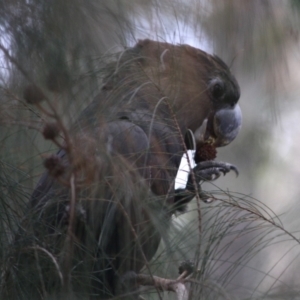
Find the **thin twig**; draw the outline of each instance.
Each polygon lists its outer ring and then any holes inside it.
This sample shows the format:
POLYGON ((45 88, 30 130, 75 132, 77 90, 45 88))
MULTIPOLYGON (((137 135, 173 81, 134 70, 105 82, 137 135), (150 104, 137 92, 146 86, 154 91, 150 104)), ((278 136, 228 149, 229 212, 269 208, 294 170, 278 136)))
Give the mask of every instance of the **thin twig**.
POLYGON ((69 289, 70 281, 70 274, 71 264, 73 253, 73 237, 75 218, 76 195, 75 175, 72 172, 70 179, 70 185, 71 195, 69 205, 69 223, 68 225, 66 241, 64 255, 64 277, 63 275, 64 283, 64 288, 69 289))
POLYGON ((197 184, 195 175, 192 169, 190 160, 188 155, 187 152, 188 151, 183 138, 178 121, 174 112, 169 102, 167 101, 168 106, 172 115, 174 121, 178 131, 181 142, 182 146, 183 144, 184 151, 186 155, 191 175, 192 181, 195 191, 195 195, 197 208, 198 218, 198 231, 199 237, 198 242, 195 253, 195 259, 196 265, 197 267, 199 263, 200 251, 201 247, 202 227, 202 221, 201 206, 200 204, 201 200, 199 195, 198 184, 197 184))
POLYGON ((39 250, 43 252, 48 255, 51 259, 57 270, 61 283, 62 286, 63 284, 63 276, 58 263, 55 257, 46 249, 37 245, 30 247, 28 247, 28 249, 39 250))

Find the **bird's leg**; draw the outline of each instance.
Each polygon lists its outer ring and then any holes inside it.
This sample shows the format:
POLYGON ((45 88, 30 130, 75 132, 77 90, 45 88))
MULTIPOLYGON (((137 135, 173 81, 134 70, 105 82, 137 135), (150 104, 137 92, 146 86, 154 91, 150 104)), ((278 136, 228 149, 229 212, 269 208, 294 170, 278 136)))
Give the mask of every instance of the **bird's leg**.
POLYGON ((192 200, 195 196, 197 191, 198 191, 199 198, 205 202, 210 202, 211 196, 202 191, 201 187, 200 182, 209 181, 215 180, 221 176, 221 174, 226 175, 229 171, 234 171, 238 177, 238 169, 233 165, 228 163, 212 161, 205 161, 199 163, 193 168, 189 174, 187 183, 185 188, 176 189, 175 192, 174 205, 175 203, 175 210, 181 211, 185 211, 185 205, 192 200))

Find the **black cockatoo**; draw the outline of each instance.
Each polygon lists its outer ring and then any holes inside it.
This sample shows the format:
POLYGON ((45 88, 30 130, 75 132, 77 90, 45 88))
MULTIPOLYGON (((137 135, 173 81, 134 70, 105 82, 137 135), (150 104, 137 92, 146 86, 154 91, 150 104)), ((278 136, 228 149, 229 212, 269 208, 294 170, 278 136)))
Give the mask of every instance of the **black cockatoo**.
POLYGON ((175 181, 181 160, 185 153, 191 149, 201 156, 202 146, 209 145, 212 149, 229 144, 237 135, 241 125, 241 112, 237 103, 240 96, 239 85, 222 59, 187 45, 174 45, 148 40, 138 41, 135 47, 127 49, 117 56, 115 61, 108 63, 103 81, 102 91, 82 113, 69 132, 72 149, 61 149, 47 166, 48 170, 41 178, 32 196, 30 212, 18 234, 18 244, 23 245, 18 255, 16 275, 23 278, 21 285, 30 286, 37 291, 35 295, 58 293, 66 283, 62 276, 69 274, 69 284, 74 295, 100 299, 107 299, 120 294, 119 283, 128 272, 139 272, 155 254, 162 237, 167 239, 167 228, 173 214, 184 207, 201 189, 198 183, 202 180, 209 180, 236 168, 232 165, 215 161, 211 158, 198 159, 190 155, 193 165, 186 183, 179 188, 175 188, 175 181), (72 176, 74 180, 73 188, 67 184, 72 176), (71 238, 72 247, 65 246, 71 238), (30 275, 22 276, 30 270, 30 275), (197 146, 195 150, 194 134, 197 146), (71 220, 73 224, 69 232, 71 220))

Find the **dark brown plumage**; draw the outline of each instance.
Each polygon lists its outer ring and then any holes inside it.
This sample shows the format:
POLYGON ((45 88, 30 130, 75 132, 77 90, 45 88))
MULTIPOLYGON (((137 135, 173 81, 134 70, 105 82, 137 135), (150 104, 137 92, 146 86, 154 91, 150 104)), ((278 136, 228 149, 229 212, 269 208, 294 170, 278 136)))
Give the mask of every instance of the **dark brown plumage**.
MULTIPOLYGON (((70 255, 70 284, 74 293, 78 295, 95 295, 90 298, 107 299, 120 293, 118 286, 128 271, 138 272, 154 256, 161 238, 167 236, 166 230, 172 214, 183 205, 191 200, 191 193, 195 190, 189 181, 187 188, 189 196, 185 194, 185 189, 174 191, 174 181, 181 158, 186 148, 182 141, 188 129, 194 132, 208 119, 203 139, 213 138, 220 147, 234 139, 240 126, 240 115, 234 111, 240 95, 238 84, 223 61, 202 51, 186 45, 175 45, 146 40, 138 42, 136 46, 125 51, 117 57, 117 61, 108 65, 102 91, 83 112, 70 131, 72 143, 72 161, 64 149, 55 156, 64 167, 64 171, 52 176, 45 172, 32 195, 31 208, 26 223, 20 231, 17 243, 43 247, 56 258, 63 270, 66 261, 65 247, 68 236, 67 230, 70 217, 70 204, 71 190, 60 183, 64 181, 68 182, 71 174, 75 174, 77 179, 75 221, 72 233, 73 246, 70 255), (233 117, 234 129, 225 129, 222 117, 224 112, 233 117)), ((58 293, 62 288, 57 267, 45 253, 20 251, 18 264, 19 276, 26 273, 26 268, 35 268, 37 255, 41 256, 39 262, 45 266, 42 270, 36 270, 36 274, 44 273, 43 281, 38 275, 26 283, 26 275, 22 285, 27 285, 36 290, 36 295, 40 295, 43 286, 50 293, 58 293)), ((231 165, 207 163, 204 168, 197 171, 198 179, 208 180, 213 173, 233 169, 231 165)), ((227 117, 226 124, 232 121, 227 117)))

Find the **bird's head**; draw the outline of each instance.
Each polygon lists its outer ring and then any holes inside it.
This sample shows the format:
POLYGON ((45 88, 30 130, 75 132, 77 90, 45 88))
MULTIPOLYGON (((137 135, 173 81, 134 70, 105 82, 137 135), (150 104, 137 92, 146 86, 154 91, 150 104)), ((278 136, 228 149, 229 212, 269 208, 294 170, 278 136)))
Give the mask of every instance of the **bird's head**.
MULTIPOLYGON (((141 70, 136 76, 141 83, 138 89, 139 93, 142 89, 148 96, 144 97, 148 103, 154 107, 157 115, 162 112, 166 105, 170 107, 171 114, 163 114, 164 118, 171 118, 175 115, 183 135, 189 130, 195 133, 199 133, 199 126, 200 128, 201 138, 217 147, 225 146, 235 139, 240 129, 242 120, 241 113, 238 103, 240 96, 240 88, 235 78, 228 67, 220 58, 188 45, 176 45, 148 40, 143 40, 138 42, 135 47, 128 50, 133 56, 129 62, 135 61, 141 70), (156 88, 151 89, 151 98, 150 95, 150 84, 156 88), (152 93, 156 89, 157 95, 152 93)), ((125 78, 130 72, 126 70, 125 78)))
POLYGON ((207 67, 207 75, 206 79, 207 89, 210 105, 210 112, 207 118, 204 119, 202 125, 195 131, 198 142, 209 143, 216 147, 226 146, 235 139, 241 127, 242 121, 242 113, 238 101, 240 97, 240 88, 235 78, 231 73, 227 65, 217 56, 210 56, 203 52, 204 60, 206 60, 205 64, 209 64, 214 66, 207 67))
POLYGON ((241 126, 241 111, 238 104, 240 96, 240 88, 235 78, 231 73, 229 68, 219 57, 211 55, 199 49, 186 45, 173 45, 166 43, 161 43, 149 40, 145 40, 139 42, 135 48, 143 59, 143 69, 147 75, 167 97, 177 118, 183 134, 189 129, 197 133, 197 129, 202 126, 201 132, 203 140, 208 141, 216 147, 224 146, 230 143, 237 135, 241 126), (205 126, 205 132, 203 133, 203 126, 205 126))

